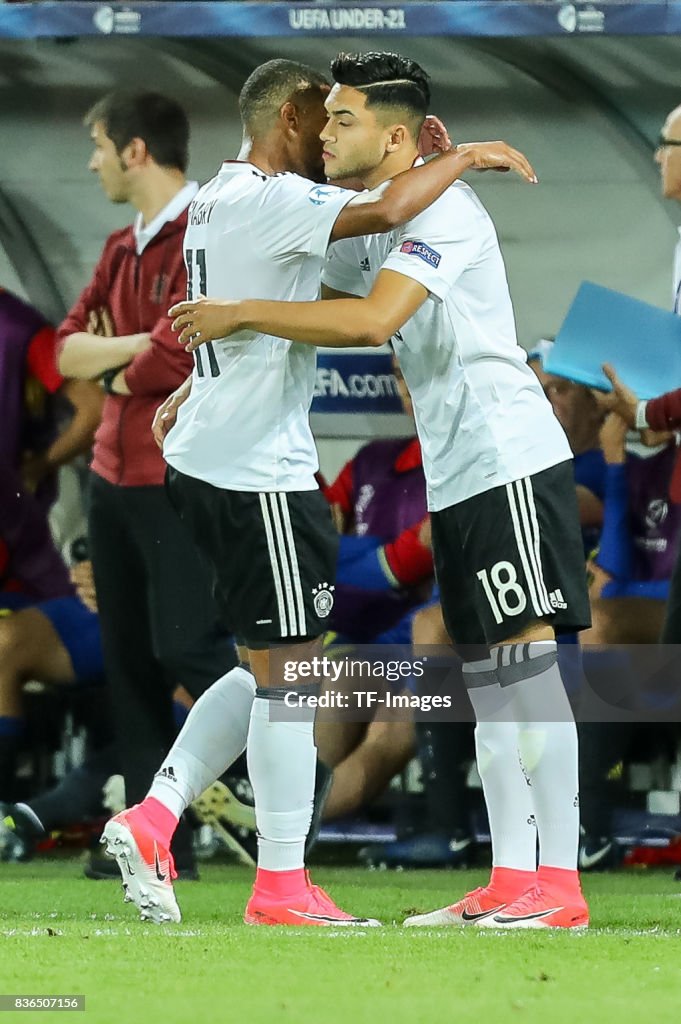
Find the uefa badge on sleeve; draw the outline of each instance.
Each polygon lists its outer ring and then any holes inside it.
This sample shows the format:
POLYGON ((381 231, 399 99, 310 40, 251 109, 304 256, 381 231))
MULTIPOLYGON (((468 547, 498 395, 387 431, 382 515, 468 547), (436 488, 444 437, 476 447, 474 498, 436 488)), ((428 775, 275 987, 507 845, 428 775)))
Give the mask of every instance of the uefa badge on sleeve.
POLYGON ((314 608, 316 613, 319 618, 327 618, 333 608, 334 600, 333 591, 336 590, 334 586, 324 582, 312 590, 314 601, 314 608))
POLYGON ((325 184, 316 186, 309 191, 308 196, 309 201, 314 205, 318 206, 322 205, 339 194, 341 190, 336 186, 325 184))

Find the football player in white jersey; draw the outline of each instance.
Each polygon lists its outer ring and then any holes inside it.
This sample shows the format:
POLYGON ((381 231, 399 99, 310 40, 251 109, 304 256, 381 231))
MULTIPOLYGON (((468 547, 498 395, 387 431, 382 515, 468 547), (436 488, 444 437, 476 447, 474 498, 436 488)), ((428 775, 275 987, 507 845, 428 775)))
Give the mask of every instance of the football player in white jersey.
MULTIPOLYGON (((200 347, 192 377, 159 412, 154 426, 168 465, 168 495, 214 569, 216 592, 226 621, 247 650, 250 669, 238 666, 197 703, 143 803, 113 818, 105 828, 103 840, 120 865, 128 896, 153 920, 180 920, 171 882, 170 839, 182 810, 246 748, 255 798, 258 842, 257 878, 244 917, 248 924, 369 925, 378 923, 342 912, 319 887, 311 885, 304 869, 304 846, 311 818, 316 759, 312 707, 288 708, 289 695, 298 700, 306 684, 312 695, 319 688, 314 665, 333 600, 337 539, 328 508, 316 485, 317 456, 308 420, 315 375, 315 349, 253 332, 200 347)), ((345 237, 390 230, 425 208, 468 166, 510 166, 532 181, 533 173, 524 157, 502 144, 474 144, 441 156, 372 192, 358 194, 323 183, 320 134, 326 119, 324 101, 330 89, 323 76, 296 61, 274 60, 255 70, 239 96, 245 136, 238 161, 227 161, 191 204, 184 246, 190 296, 245 297, 267 294, 283 301, 316 299, 328 243, 345 237)))
MULTIPOLYGON (((499 928, 586 927, 589 919, 576 868, 579 826, 576 729, 557 663, 555 632, 585 628, 590 618, 569 445, 517 342, 505 270, 493 224, 473 190, 458 180, 424 212, 390 233, 335 244, 323 275, 329 301, 287 303, 249 300, 221 303, 182 303, 175 325, 191 350, 211 337, 273 335, 314 346, 378 346, 391 338, 413 400, 427 483, 436 566, 446 624, 464 659, 465 680, 477 720, 476 746, 492 835, 493 867, 490 883, 441 910, 408 918, 407 925, 474 924, 499 928)), ((328 178, 358 177, 372 190, 417 161, 416 140, 427 102, 427 76, 417 64, 393 54, 341 55, 331 67, 336 84, 326 102, 329 119, 322 136, 328 178)))

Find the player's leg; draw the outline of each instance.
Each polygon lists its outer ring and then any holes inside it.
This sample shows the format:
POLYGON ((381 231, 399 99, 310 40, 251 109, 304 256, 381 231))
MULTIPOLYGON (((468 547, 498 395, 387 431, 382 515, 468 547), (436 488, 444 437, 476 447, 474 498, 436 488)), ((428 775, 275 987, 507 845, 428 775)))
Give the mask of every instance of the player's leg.
MULTIPOLYGON (((229 555, 221 559, 222 551, 216 540, 221 521, 220 503, 223 492, 181 474, 171 473, 168 490, 174 506, 184 524, 178 522, 172 509, 166 527, 180 536, 170 550, 182 548, 181 566, 175 558, 155 566, 156 604, 150 629, 168 675, 182 676, 182 681, 196 696, 212 677, 218 679, 198 698, 168 754, 159 756, 151 772, 157 771, 143 801, 116 816, 105 828, 102 840, 118 862, 129 894, 144 915, 157 922, 181 919, 172 888, 174 868, 168 849, 184 809, 215 781, 245 749, 255 682, 248 668, 240 664, 223 671, 235 658, 225 631, 216 625, 216 607, 207 592, 206 570, 200 563, 199 550, 212 557, 224 572, 240 572, 229 555), (137 871, 145 876, 144 894, 132 885, 125 861, 145 862, 137 871), (187 543, 186 528, 194 538, 198 549, 187 543)), ((218 578, 217 597, 222 592, 218 578)))
POLYGON ((435 563, 445 626, 463 661, 463 679, 476 718, 475 737, 476 759, 486 805, 492 845, 492 873, 488 884, 467 894, 449 906, 429 913, 412 916, 405 921, 406 926, 455 925, 474 924, 497 913, 529 888, 535 881, 537 837, 528 782, 520 762, 518 725, 509 712, 507 695, 502 691, 489 658, 486 634, 485 612, 478 607, 477 588, 480 584, 475 564, 486 564, 490 541, 496 544, 499 527, 497 509, 475 509, 471 524, 480 530, 480 538, 475 540, 472 530, 463 531, 457 506, 431 514, 435 563), (483 550, 478 554, 471 550, 475 544, 483 550))
MULTIPOLYGON (((517 727, 520 756, 529 787, 539 843, 539 864, 535 888, 483 924, 488 927, 581 927, 588 924, 588 911, 581 892, 577 870, 579 823, 577 730, 558 665, 554 626, 572 632, 588 625, 589 615, 582 547, 571 468, 565 463, 485 495, 484 506, 495 513, 500 523, 512 521, 515 549, 503 529, 497 530, 507 549, 505 559, 488 557, 475 572, 480 584, 476 597, 490 647, 489 668, 501 689, 505 718, 517 727), (499 503, 505 489, 506 509, 499 503)), ((469 525, 473 508, 462 510, 469 525)), ((485 514, 483 505, 479 502, 478 517, 485 514)))
MULTIPOLYGON (((446 623, 458 641, 464 661, 464 676, 475 714, 477 759, 493 840, 493 878, 482 894, 511 906, 535 881, 536 848, 535 822, 540 833, 540 876, 562 881, 572 904, 582 900, 576 870, 579 835, 577 733, 557 666, 554 634, 549 622, 556 620, 565 628, 581 628, 589 623, 583 556, 570 466, 556 467, 534 478, 494 489, 433 516, 433 538, 446 623), (487 643, 487 655, 479 657, 470 644, 487 643)), ((479 922, 496 917, 482 912, 494 899, 479 908, 479 922)), ((543 924, 561 923, 547 915, 543 924)))
MULTIPOLYGON (((219 775, 243 749, 249 725, 254 686, 249 673, 243 667, 232 670, 196 704, 175 746, 157 776, 149 796, 142 804, 111 820, 103 836, 125 872, 125 861, 131 854, 145 862, 145 893, 139 894, 128 877, 128 892, 146 916, 158 921, 180 919, 171 884, 172 864, 166 859, 167 839, 176 823, 177 813, 192 794, 219 775), (160 868, 152 864, 159 853, 160 868), (175 765, 174 753, 183 752, 175 765)), ((171 490, 182 517, 187 519, 200 549, 211 559, 216 573, 216 588, 225 620, 235 624, 240 633, 250 630, 258 636, 256 642, 268 643, 282 634, 276 614, 279 598, 271 563, 270 538, 263 518, 260 495, 223 491, 171 471, 171 490)), ((323 511, 316 507, 305 532, 314 539, 316 521, 328 510, 322 500, 323 511)), ((310 592, 305 599, 314 606, 314 595, 310 592)), ((317 604, 323 608, 324 595, 317 604)))
MULTIPOLYGON (((164 503, 154 517, 157 533, 162 529, 162 544, 145 546, 150 592, 152 643, 155 654, 173 686, 180 683, 194 699, 195 703, 179 735, 168 739, 169 752, 156 772, 145 808, 151 814, 157 800, 170 811, 173 819, 179 819, 184 809, 223 773, 244 750, 251 705, 255 686, 247 667, 238 665, 233 637, 222 622, 213 590, 210 570, 194 541, 191 515, 181 495, 176 506, 185 512, 185 523, 169 504, 164 493, 153 496, 157 504, 164 503), (172 560, 167 557, 168 550, 173 552, 172 560)), ((162 838, 167 839, 167 828, 176 822, 158 808, 158 826, 163 825, 162 838)), ((151 508, 145 519, 152 521, 151 508)))
POLYGON ((254 792, 258 833, 258 864, 253 893, 246 909, 245 919, 248 924, 326 925, 364 925, 377 923, 343 913, 319 887, 311 885, 304 869, 305 842, 311 821, 317 757, 314 734, 314 706, 307 703, 307 697, 319 695, 321 678, 322 634, 333 603, 333 583, 338 541, 327 504, 319 492, 258 494, 259 509, 250 508, 250 520, 259 519, 261 540, 251 548, 251 572, 243 587, 241 626, 258 686, 251 714, 247 752, 250 777, 254 792))
POLYGON ((579 839, 578 747, 576 726, 558 667, 555 639, 552 628, 539 622, 491 649, 491 657, 496 660, 496 674, 509 699, 508 714, 517 720, 519 752, 528 783, 539 842, 539 862, 535 887, 483 924, 519 927, 581 927, 588 924, 588 911, 582 895, 577 870, 577 855, 579 839))

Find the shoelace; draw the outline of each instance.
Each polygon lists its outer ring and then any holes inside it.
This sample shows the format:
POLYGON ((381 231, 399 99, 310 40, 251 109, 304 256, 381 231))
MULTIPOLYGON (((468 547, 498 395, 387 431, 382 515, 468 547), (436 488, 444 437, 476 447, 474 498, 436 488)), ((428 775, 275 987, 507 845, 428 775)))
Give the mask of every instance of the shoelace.
POLYGON ((349 920, 352 916, 344 912, 337 906, 329 895, 320 887, 316 885, 312 885, 311 890, 314 899, 322 914, 326 916, 337 916, 349 920))
POLYGON ((459 906, 461 903, 465 903, 470 899, 474 899, 479 898, 480 895, 486 891, 486 887, 478 887, 467 894, 459 900, 457 900, 454 904, 450 905, 447 909, 452 909, 459 906))
POLYGON ((536 903, 542 900, 543 895, 538 885, 530 889, 522 896, 499 913, 507 914, 511 908, 514 914, 522 915, 532 913, 536 908, 536 903))

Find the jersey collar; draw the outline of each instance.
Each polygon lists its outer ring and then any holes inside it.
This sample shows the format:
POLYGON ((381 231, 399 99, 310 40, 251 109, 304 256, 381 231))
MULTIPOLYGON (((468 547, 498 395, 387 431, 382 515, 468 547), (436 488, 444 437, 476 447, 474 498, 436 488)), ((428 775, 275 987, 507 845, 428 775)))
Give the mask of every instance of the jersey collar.
POLYGON ((187 207, 198 191, 199 186, 197 181, 189 181, 184 186, 156 216, 149 224, 143 226, 141 213, 137 214, 133 226, 133 231, 137 255, 141 255, 145 248, 156 236, 165 224, 176 219, 187 207))

